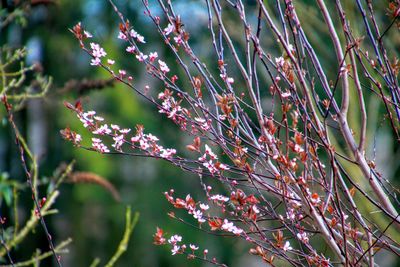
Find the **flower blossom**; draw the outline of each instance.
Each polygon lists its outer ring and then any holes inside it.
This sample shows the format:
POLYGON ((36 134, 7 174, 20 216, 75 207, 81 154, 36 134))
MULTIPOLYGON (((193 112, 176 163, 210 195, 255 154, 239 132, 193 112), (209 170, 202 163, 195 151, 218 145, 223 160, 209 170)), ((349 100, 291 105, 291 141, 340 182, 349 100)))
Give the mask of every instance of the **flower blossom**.
POLYGON ((173 245, 174 245, 182 241, 182 236, 176 235, 174 235, 169 238, 171 239, 168 239, 168 243, 172 244, 173 245))
POLYGON ((286 241, 283 247, 284 252, 285 251, 289 251, 293 249, 291 246, 289 241, 286 241))
POLYGON ((96 150, 101 153, 106 153, 110 152, 110 151, 107 146, 103 144, 101 139, 97 138, 92 138, 92 147, 96 150))
POLYGON ((125 40, 127 40, 127 36, 123 33, 120 31, 118 35, 118 39, 125 40))
POLYGON ((102 47, 99 46, 101 45, 94 43, 90 43, 91 49, 92 49, 92 53, 93 57, 100 58, 106 56, 107 54, 102 47))
POLYGON ((159 66, 160 66, 160 70, 165 73, 169 72, 170 70, 166 63, 164 61, 158 60, 159 66))
POLYGON ((239 234, 243 233, 243 230, 235 226, 234 225, 232 222, 230 222, 226 219, 225 218, 221 227, 221 229, 232 233, 236 235, 241 235, 239 234))
POLYGON ((122 149, 121 148, 125 140, 124 139, 124 135, 120 134, 122 135, 115 136, 113 137, 114 143, 112 146, 113 147, 118 151, 122 149))
POLYGON ((172 32, 175 30, 175 26, 172 24, 170 22, 164 30, 165 35, 167 35, 167 36, 172 32))
POLYGON ((189 245, 190 249, 194 250, 198 250, 199 248, 200 247, 193 245, 195 244, 191 244, 189 245))
POLYGON ((148 57, 148 56, 144 54, 141 52, 140 51, 139 55, 136 55, 136 58, 141 62, 145 61, 148 57))
POLYGON ((133 46, 128 46, 126 49, 127 52, 130 53, 134 53, 135 49, 136 50, 135 46, 131 45, 133 46))
POLYGON ((152 52, 149 54, 149 58, 150 62, 154 62, 157 57, 158 57, 158 53, 156 52, 152 52))
POLYGON ((303 233, 298 233, 297 232, 296 237, 304 243, 308 243, 309 242, 309 238, 306 232, 301 232, 303 233))
POLYGON ((209 198, 212 200, 214 200, 223 202, 227 202, 229 199, 230 198, 220 195, 216 194, 218 195, 214 195, 209 198))
POLYGON ((111 129, 109 129, 107 124, 103 124, 105 125, 102 125, 94 131, 91 133, 98 135, 104 135, 111 134, 111 129))

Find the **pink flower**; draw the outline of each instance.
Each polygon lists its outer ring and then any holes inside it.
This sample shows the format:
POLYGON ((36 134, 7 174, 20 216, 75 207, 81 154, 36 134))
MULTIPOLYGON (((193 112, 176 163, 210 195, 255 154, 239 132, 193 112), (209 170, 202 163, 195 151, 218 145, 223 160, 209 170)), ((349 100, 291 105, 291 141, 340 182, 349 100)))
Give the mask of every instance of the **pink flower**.
POLYGON ((87 38, 92 38, 93 36, 91 33, 85 30, 84 33, 84 37, 87 38))
POLYGON ((199 210, 195 210, 193 213, 193 217, 198 220, 199 223, 201 223, 205 222, 205 219, 203 217, 203 213, 199 210))
POLYGON ((220 195, 214 195, 209 198, 212 200, 214 200, 223 202, 227 202, 229 199, 230 198, 220 195))
POLYGON ((159 141, 159 139, 155 136, 151 134, 147 134, 146 137, 147 139, 154 142, 159 141))
POLYGON ((107 59, 107 63, 110 65, 112 65, 116 62, 115 61, 111 59, 107 59))
POLYGON ((302 233, 298 233, 297 232, 296 237, 304 243, 308 243, 309 241, 309 239, 307 233, 303 232, 302 233))
POLYGON ((199 208, 200 206, 200 209, 204 211, 209 209, 209 205, 201 203, 200 202, 199 208))
POLYGON ((103 144, 101 139, 96 138, 92 138, 92 146, 93 148, 101 153, 107 153, 111 151, 107 148, 107 146, 103 144))
POLYGON ((105 49, 101 48, 99 44, 94 43, 90 43, 91 49, 92 49, 92 53, 93 57, 100 58, 105 56, 108 54, 103 50, 105 49))
POLYGON ((137 38, 136 36, 137 41, 142 43, 146 43, 143 36, 139 34, 137 34, 137 38))
POLYGON ((149 55, 149 60, 152 62, 154 62, 157 57, 158 57, 158 53, 156 52, 151 52, 149 55))
POLYGON ((176 255, 179 251, 180 250, 180 246, 174 245, 172 250, 171 251, 172 255, 176 255))
POLYGON ((124 70, 119 70, 119 74, 122 78, 123 77, 126 75, 126 71, 124 70))
POLYGON ((177 150, 173 149, 167 148, 169 149, 161 149, 161 152, 160 157, 169 159, 173 157, 173 155, 177 154, 176 153, 176 151, 177 150))
POLYGON ((96 66, 100 65, 101 61, 100 62, 100 58, 96 57, 97 58, 92 59, 90 65, 96 66))
POLYGON ((82 140, 82 138, 80 134, 75 134, 74 136, 73 134, 73 139, 74 137, 73 142, 75 144, 79 144, 82 140))
POLYGON ((114 143, 112 146, 117 150, 120 150, 124 142, 124 135, 120 134, 122 135, 120 135, 113 137, 114 143))
POLYGON ((234 83, 234 79, 231 77, 227 77, 226 81, 228 82, 226 83, 233 84, 234 83))
POLYGON ((194 250, 198 250, 200 248, 192 244, 191 244, 189 245, 190 249, 194 250))
POLYGON ((217 159, 217 155, 213 153, 210 147, 206 144, 205 145, 205 153, 209 155, 211 158, 212 159, 217 159))
POLYGON ((126 134, 130 132, 132 130, 128 128, 123 128, 125 129, 121 129, 118 131, 122 134, 126 134))
POLYGON ((149 148, 150 146, 147 141, 148 140, 144 140, 142 138, 139 142, 141 149, 145 150, 149 148))
POLYGON ((119 132, 120 128, 118 125, 111 124, 111 128, 116 131, 118 130, 119 132))
POLYGON ((138 33, 133 29, 131 29, 130 34, 130 35, 132 38, 136 38, 138 33))
POLYGON ((160 70, 165 73, 169 72, 170 70, 166 63, 164 61, 158 60, 159 66, 160 66, 160 70))
POLYGON ((145 61, 148 57, 147 55, 144 55, 141 51, 139 55, 136 55, 136 58, 141 62, 145 61))
POLYGON ((167 36, 172 32, 175 30, 175 26, 174 25, 169 23, 165 29, 164 30, 165 35, 167 35, 167 36))
POLYGON ((168 243, 175 245, 177 243, 181 242, 182 240, 182 236, 176 235, 174 235, 169 238, 171 239, 168 239, 168 243))
POLYGON ((174 36, 174 40, 177 44, 179 47, 181 45, 183 41, 181 35, 179 35, 175 37, 174 36))
POLYGON ((135 46, 128 46, 126 49, 127 52, 130 53, 134 53, 135 49, 136 50, 135 46))
POLYGON ((93 116, 93 118, 97 121, 104 121, 104 118, 100 116, 93 116))
POLYGON ((107 124, 104 124, 94 131, 93 130, 93 134, 103 135, 108 134, 112 133, 111 132, 111 129, 109 129, 107 124))
POLYGON ((127 40, 127 36, 123 33, 120 31, 118 35, 118 39, 125 40, 127 40))
POLYGON ((291 97, 291 95, 290 91, 287 91, 281 94, 282 99, 283 98, 288 98, 290 95, 291 97))

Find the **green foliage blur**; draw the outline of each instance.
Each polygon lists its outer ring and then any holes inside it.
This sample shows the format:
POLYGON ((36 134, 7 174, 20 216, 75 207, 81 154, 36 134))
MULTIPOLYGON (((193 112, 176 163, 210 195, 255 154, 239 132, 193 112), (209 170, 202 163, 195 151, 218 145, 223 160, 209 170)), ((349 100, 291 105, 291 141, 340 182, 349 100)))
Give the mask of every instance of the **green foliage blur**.
MULTIPOLYGON (((144 124, 145 130, 159 137, 163 146, 176 148, 184 152, 184 145, 190 142, 173 123, 161 116, 155 108, 150 106, 129 89, 117 83, 110 83, 99 89, 79 90, 79 83, 86 79, 107 81, 110 77, 104 70, 90 66, 90 58, 82 52, 77 42, 68 29, 80 21, 85 27, 116 61, 116 65, 134 74, 136 84, 151 84, 153 89, 161 86, 149 78, 139 64, 133 64, 132 58, 124 57, 125 46, 117 39, 119 19, 107 1, 89 0, 58 0, 31 5, 24 1, 3 1, 11 4, 7 7, 2 6, 1 17, 5 10, 22 10, 15 21, 0 29, 0 45, 15 47, 27 46, 26 64, 40 63, 41 74, 53 77, 53 83, 45 98, 26 101, 16 113, 16 121, 34 153, 38 156, 40 181, 44 184, 52 178, 60 165, 75 160, 74 170, 95 173, 111 182, 119 192, 122 201, 116 201, 108 191, 98 185, 65 183, 60 187, 61 194, 54 207, 60 212, 45 219, 56 243, 71 237, 73 241, 69 246, 69 253, 61 255, 64 266, 89 266, 94 258, 99 258, 103 264, 112 256, 123 234, 125 221, 125 206, 130 205, 132 210, 140 213, 140 219, 133 233, 127 250, 116 266, 207 266, 200 261, 189 261, 182 255, 172 256, 167 247, 159 247, 152 244, 152 238, 157 226, 162 228, 169 234, 180 233, 186 243, 192 243, 210 251, 209 255, 230 266, 264 265, 256 259, 252 261, 247 244, 230 239, 208 235, 194 228, 169 218, 166 213, 173 209, 162 194, 173 187, 178 197, 183 197, 189 193, 197 198, 204 199, 198 178, 160 160, 115 156, 107 156, 77 148, 61 139, 59 131, 67 126, 79 131, 85 140, 90 137, 74 114, 63 105, 63 101, 75 102, 79 98, 87 110, 95 110, 108 121, 126 127, 134 128, 135 124, 144 124)), ((23 188, 25 177, 20 165, 18 156, 3 106, 0 111, 0 192, 2 216, 11 216, 12 194, 8 181, 17 181, 23 188)), ((177 12, 183 15, 182 19, 191 34, 191 40, 204 59, 213 55, 206 49, 211 40, 207 34, 207 15, 200 1, 184 1, 176 1, 177 12), (192 15, 198 17, 198 22, 189 22, 192 15)), ((114 1, 124 14, 160 54, 165 48, 153 25, 143 14, 142 1, 114 1)), ((16 262, 29 259, 36 249, 48 251, 48 244, 39 226, 11 255, 16 262)), ((32 204, 30 189, 26 187, 20 191, 18 211, 21 222, 28 219, 32 204)), ((310 36, 311 42, 320 44, 316 53, 330 53, 332 46, 324 34, 324 29, 318 28, 319 35, 310 36)), ((306 27, 320 27, 320 17, 310 16, 306 27)), ((315 14, 312 5, 299 5, 305 11, 299 14, 315 14)), ((325 55, 325 65, 334 60, 334 53, 325 55)), ((388 147, 388 157, 398 150, 393 147, 388 147)), ((379 105, 371 100, 367 104, 373 109, 379 105)), ((39 186, 39 191, 45 194, 48 186, 39 186)), ((42 266, 52 266, 53 260, 46 260, 42 266)), ((389 136, 390 129, 378 129, 389 136)), ((399 47, 399 39, 392 44, 399 47)), ((377 129, 371 129, 371 133, 377 133, 377 129)), ((376 139, 386 145, 385 140, 376 139)))

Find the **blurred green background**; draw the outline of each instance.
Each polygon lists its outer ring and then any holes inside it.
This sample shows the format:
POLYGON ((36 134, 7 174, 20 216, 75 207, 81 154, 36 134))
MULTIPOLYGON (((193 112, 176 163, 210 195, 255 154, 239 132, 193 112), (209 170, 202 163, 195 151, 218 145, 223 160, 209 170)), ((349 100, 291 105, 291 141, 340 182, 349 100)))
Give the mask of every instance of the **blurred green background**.
MULTIPOLYGON (((159 115, 158 111, 147 103, 128 88, 116 83, 101 89, 82 92, 66 84, 72 80, 93 79, 110 79, 109 75, 104 71, 89 65, 90 59, 80 48, 77 41, 68 30, 79 21, 95 36, 95 40, 103 46, 119 67, 133 74, 137 85, 151 84, 154 89, 159 85, 146 75, 141 65, 131 58, 126 57, 124 44, 117 39, 119 19, 107 1, 91 0, 40 1, 26 9, 26 28, 16 21, 0 31, 0 44, 13 47, 28 46, 27 64, 41 62, 43 75, 53 76, 53 83, 47 98, 27 101, 26 107, 16 113, 16 121, 27 139, 32 150, 39 158, 40 178, 45 180, 54 175, 54 171, 63 163, 75 159, 75 170, 95 173, 109 180, 116 188, 122 197, 120 202, 115 201, 110 193, 102 187, 91 184, 63 184, 60 195, 55 206, 60 213, 46 218, 56 244, 70 236, 74 241, 69 247, 70 253, 61 256, 64 266, 88 266, 97 256, 104 262, 112 256, 123 234, 125 219, 124 215, 126 205, 130 205, 134 211, 140 212, 140 220, 134 231, 127 251, 116 266, 208 266, 200 261, 189 261, 182 255, 172 256, 167 247, 157 247, 152 244, 152 237, 158 225, 170 234, 176 233, 181 234, 187 243, 194 243, 211 251, 209 255, 230 266, 265 266, 260 260, 247 254, 249 247, 243 242, 209 235, 171 219, 166 214, 172 208, 163 195, 164 191, 174 188, 177 196, 183 197, 188 193, 203 198, 198 179, 192 175, 158 160, 116 156, 106 156, 76 148, 61 138, 59 130, 68 126, 82 134, 84 139, 88 137, 74 114, 64 107, 63 100, 74 102, 79 97, 87 110, 95 110, 109 122, 132 128, 137 124, 144 124, 146 131, 159 137, 163 146, 176 148, 184 153, 184 146, 190 142, 172 122, 159 115)), ((183 22, 191 35, 191 42, 202 59, 216 61, 209 47, 210 41, 207 26, 207 14, 203 1, 174 1, 176 12, 182 15, 183 22)), ((5 119, 4 109, 0 108, 0 113, 3 123, 0 129, 0 171, 21 182, 25 181, 12 135, 5 119)), ((160 53, 165 49, 153 25, 143 14, 142 2, 137 0, 131 1, 121 0, 115 2, 122 12, 145 37, 148 44, 160 53)), ((307 18, 305 27, 315 27, 319 34, 308 37, 325 60, 325 66, 335 60, 329 40, 320 22, 321 16, 306 1, 298 8, 305 14, 315 14, 307 18)), ((389 162, 388 175, 395 175, 399 163, 387 158, 398 159, 399 149, 392 144, 390 129, 384 127, 371 130, 373 136, 378 130, 381 137, 370 138, 379 143, 379 150, 390 151, 378 160, 389 162)), ((37 247, 45 251, 49 247, 39 226, 12 255, 15 260, 29 259, 37 247)), ((30 216, 31 196, 29 189, 20 192, 20 221, 30 216)), ((3 217, 11 212, 3 194, 1 202, 3 217)), ((399 47, 399 38, 389 37, 393 39, 393 47, 399 47)), ((372 107, 383 107, 371 100, 366 103, 372 107)), ((51 266, 52 260, 46 260, 42 266, 51 266)), ((264 44, 271 45, 276 41, 266 39, 264 44)), ((161 12, 155 4, 153 12, 161 12)), ((6 1, 10 8, 15 1, 6 1)), ((332 68, 330 76, 334 78, 335 72, 332 68)), ((47 187, 41 186, 40 191, 45 192, 47 187)), ((272 47, 270 51, 278 51, 277 47, 272 47)), ((248 1, 251 7, 254 1, 248 1)))

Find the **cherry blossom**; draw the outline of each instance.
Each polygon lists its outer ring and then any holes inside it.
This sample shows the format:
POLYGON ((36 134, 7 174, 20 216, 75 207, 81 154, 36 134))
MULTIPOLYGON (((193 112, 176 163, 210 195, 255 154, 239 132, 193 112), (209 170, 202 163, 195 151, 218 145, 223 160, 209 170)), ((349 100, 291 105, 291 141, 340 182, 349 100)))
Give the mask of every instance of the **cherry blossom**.
POLYGON ((194 250, 198 250, 199 248, 199 247, 193 244, 191 244, 189 245, 190 249, 194 250))
POLYGON ((169 72, 170 70, 166 63, 164 61, 158 60, 159 66, 160 66, 160 70, 165 73, 169 72))
POLYGON ((284 252, 285 251, 289 251, 293 249, 291 246, 289 241, 286 241, 283 247, 284 252))
POLYGON ((175 26, 174 25, 169 23, 165 29, 164 30, 164 34, 167 36, 172 32, 175 30, 175 26))
POLYGON ((182 241, 182 236, 178 235, 174 235, 169 238, 171 239, 168 239, 168 243, 175 245, 176 244, 182 241))
POLYGON ((158 57, 158 53, 156 52, 152 52, 149 54, 149 58, 150 62, 154 62, 157 57, 158 57))
POLYGON ((285 62, 283 57, 278 57, 280 58, 275 58, 275 63, 278 65, 276 66, 283 67, 284 63, 285 62))
POLYGON ((127 36, 123 33, 120 31, 118 34, 118 39, 125 40, 127 40, 127 36))
POLYGON ((220 202, 225 202, 229 201, 229 198, 222 195, 217 195, 219 194, 215 195, 214 195, 210 197, 211 200, 222 201, 220 202))
POLYGON ((136 54, 136 58, 141 62, 145 61, 148 57, 148 55, 146 55, 141 52, 137 55, 136 54))
POLYGON ((111 134, 112 131, 109 128, 107 124, 103 124, 105 125, 102 125, 91 133, 101 135, 111 134))
POLYGON ((135 46, 128 46, 126 49, 127 52, 130 53, 134 53, 136 49, 135 46))

